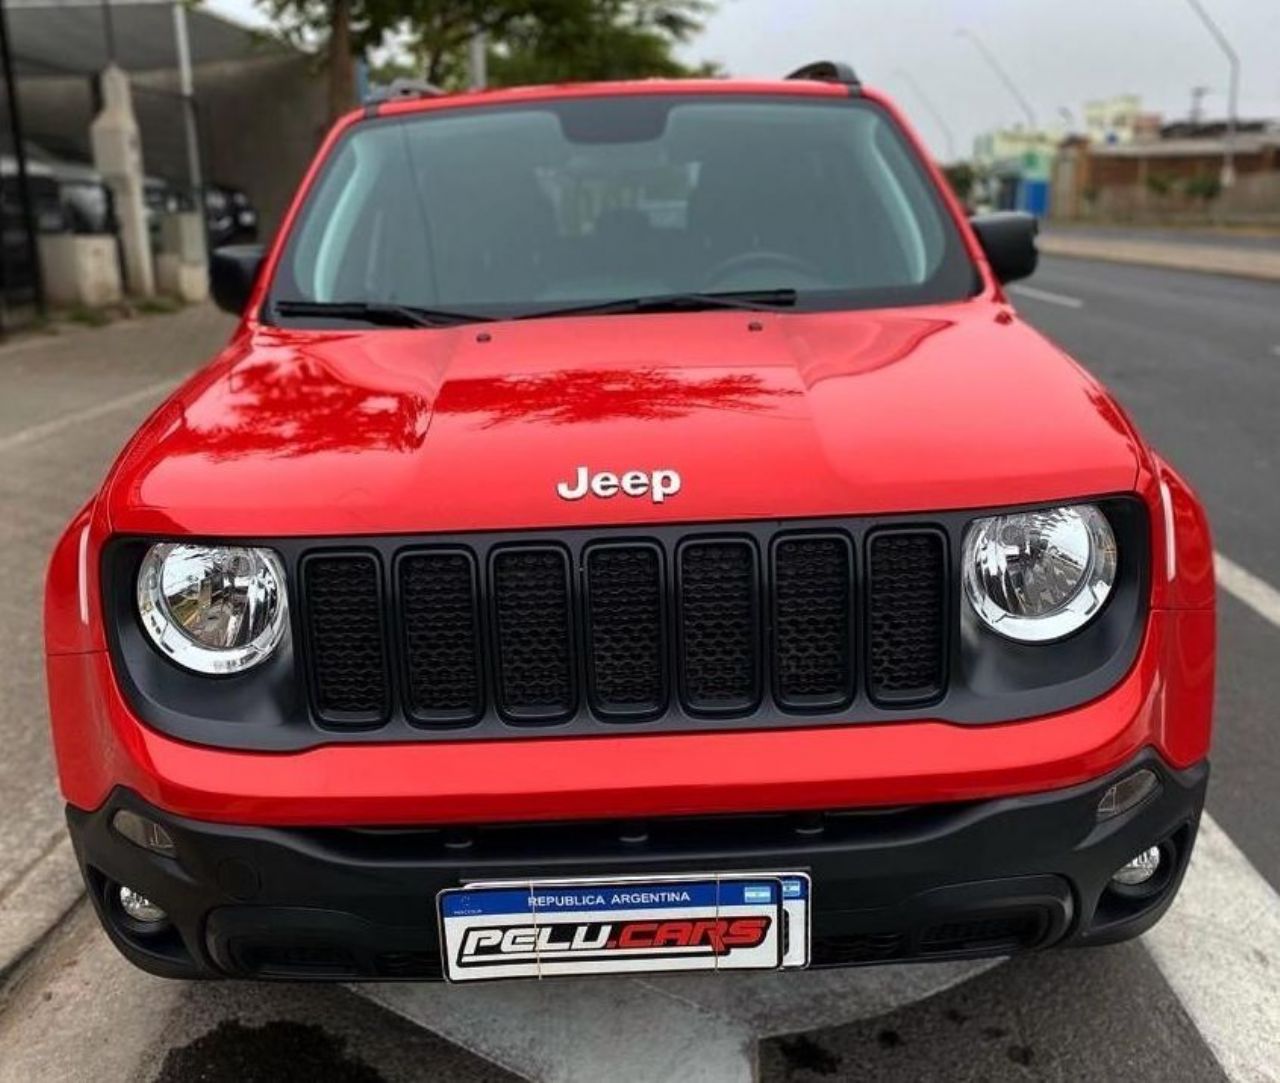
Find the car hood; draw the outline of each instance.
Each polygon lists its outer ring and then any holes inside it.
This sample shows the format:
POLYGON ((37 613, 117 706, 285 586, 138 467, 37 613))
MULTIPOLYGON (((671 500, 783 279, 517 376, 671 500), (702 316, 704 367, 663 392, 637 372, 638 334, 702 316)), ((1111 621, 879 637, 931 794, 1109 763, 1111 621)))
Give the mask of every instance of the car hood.
POLYGON ((112 472, 107 509, 113 531, 247 536, 334 535, 918 512, 1054 500, 1127 490, 1133 486, 1141 448, 1124 415, 1095 381, 997 302, 981 301, 881 312, 781 313, 726 312, 547 319, 423 330, 311 330, 244 328, 217 361, 182 387, 141 429, 112 472), (647 494, 562 500, 556 487, 583 466, 594 472, 678 470, 681 490, 661 503, 647 494))

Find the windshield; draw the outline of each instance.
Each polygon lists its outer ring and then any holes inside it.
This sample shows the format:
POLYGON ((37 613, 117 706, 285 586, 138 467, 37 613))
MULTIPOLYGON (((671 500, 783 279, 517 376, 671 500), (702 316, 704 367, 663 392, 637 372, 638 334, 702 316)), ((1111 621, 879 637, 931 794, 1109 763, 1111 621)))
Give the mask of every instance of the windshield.
POLYGON ((979 282, 959 235, 915 155, 885 111, 865 100, 699 96, 618 96, 439 110, 357 124, 331 153, 293 229, 271 291, 271 301, 398 305, 494 316, 518 316, 630 298, 768 290, 793 291, 795 308, 863 307, 957 300, 974 293, 979 282))

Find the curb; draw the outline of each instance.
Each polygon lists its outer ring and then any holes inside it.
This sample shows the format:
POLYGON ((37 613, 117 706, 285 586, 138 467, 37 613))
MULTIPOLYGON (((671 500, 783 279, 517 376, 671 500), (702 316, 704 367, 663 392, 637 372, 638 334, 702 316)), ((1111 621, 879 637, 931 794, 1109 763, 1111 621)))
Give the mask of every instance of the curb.
POLYGON ((1048 233, 1037 238, 1037 246, 1041 254, 1140 265, 1268 281, 1280 281, 1280 253, 1254 249, 1244 249, 1208 244, 1118 240, 1090 237, 1074 237, 1048 233))
POLYGON ((60 830, 42 855, 24 871, 0 899, 0 980, 5 979, 14 968, 66 915, 84 894, 84 888, 70 839, 60 830))

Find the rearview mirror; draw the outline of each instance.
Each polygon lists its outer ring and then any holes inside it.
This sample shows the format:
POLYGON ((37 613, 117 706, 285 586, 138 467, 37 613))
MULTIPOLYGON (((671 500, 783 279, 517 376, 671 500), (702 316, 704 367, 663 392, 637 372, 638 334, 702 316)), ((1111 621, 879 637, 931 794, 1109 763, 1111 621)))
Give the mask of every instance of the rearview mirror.
POLYGON ((210 268, 210 287, 214 299, 219 308, 235 315, 241 315, 248 301, 264 258, 264 247, 258 244, 225 246, 215 249, 212 254, 210 268))
POLYGON ((969 219, 997 280, 1005 283, 1030 276, 1036 270, 1038 255, 1035 239, 1038 231, 1038 223, 1035 217, 1024 212, 1005 211, 979 215, 969 219))

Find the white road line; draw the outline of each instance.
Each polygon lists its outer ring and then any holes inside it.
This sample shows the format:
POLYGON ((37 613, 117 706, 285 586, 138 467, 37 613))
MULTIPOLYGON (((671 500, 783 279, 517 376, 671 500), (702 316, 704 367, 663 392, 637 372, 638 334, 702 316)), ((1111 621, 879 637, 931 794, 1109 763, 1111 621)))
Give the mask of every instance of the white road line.
POLYGON ((1219 586, 1275 626, 1280 627, 1280 591, 1232 561, 1219 552, 1214 552, 1216 579, 1219 586))
MULTIPOLYGON (((1144 938, 1144 943, 1230 1080, 1244 1083, 1280 1080, 1280 1033, 1274 1022, 1280 1015, 1280 897, 1207 813, 1203 819, 1184 885, 1168 914, 1144 938)), ((1219 587, 1280 628, 1280 591, 1215 551, 1215 574, 1219 587)))
POLYGON ((1009 291, 1017 295, 1073 309, 1079 309, 1084 307, 1085 302, 1081 299, 1024 285, 1009 286, 1009 291))
POLYGON ((0 436, 0 454, 41 441, 70 428, 150 400, 156 400, 174 388, 174 380, 168 380, 149 385, 131 393, 71 412, 5 436, 0 436))
POLYGON ((1280 958, 1280 898, 1209 815, 1204 815, 1184 884, 1169 912, 1142 940, 1228 1077, 1237 1083, 1273 1083, 1280 1078, 1280 958))

